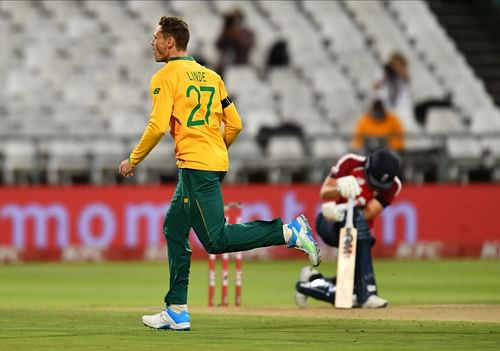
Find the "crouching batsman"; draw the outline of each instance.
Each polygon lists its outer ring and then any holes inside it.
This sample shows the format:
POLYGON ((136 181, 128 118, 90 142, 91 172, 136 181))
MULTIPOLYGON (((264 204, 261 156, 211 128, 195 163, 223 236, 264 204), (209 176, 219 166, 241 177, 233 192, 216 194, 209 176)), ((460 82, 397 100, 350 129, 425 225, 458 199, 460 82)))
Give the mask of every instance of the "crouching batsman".
MULTIPOLYGON (((399 159, 389 149, 384 148, 375 151, 367 156, 352 154, 347 154, 340 159, 323 182, 320 192, 321 199, 325 201, 322 206, 322 210, 316 217, 316 231, 326 244, 338 248, 339 240, 339 231, 345 224, 345 204, 350 196, 355 198, 355 206, 353 216, 353 221, 358 233, 354 278, 353 307, 372 308, 380 308, 388 306, 388 301, 378 296, 377 288, 373 266, 371 248, 375 243, 375 239, 372 235, 372 229, 375 218, 388 206, 401 191, 402 185, 397 175, 399 170, 399 159)), ((300 307, 306 307, 308 297, 335 304, 336 277, 328 277, 309 267, 304 267, 300 273, 300 280, 296 285, 295 300, 300 307)))

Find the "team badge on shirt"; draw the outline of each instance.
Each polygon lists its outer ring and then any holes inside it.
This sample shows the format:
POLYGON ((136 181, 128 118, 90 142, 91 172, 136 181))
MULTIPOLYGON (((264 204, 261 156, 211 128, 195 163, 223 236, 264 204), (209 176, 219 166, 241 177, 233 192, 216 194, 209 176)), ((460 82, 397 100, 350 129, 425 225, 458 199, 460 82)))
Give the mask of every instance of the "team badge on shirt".
POLYGON ((154 95, 155 93, 155 95, 159 93, 160 92, 160 88, 155 88, 153 92, 154 95))

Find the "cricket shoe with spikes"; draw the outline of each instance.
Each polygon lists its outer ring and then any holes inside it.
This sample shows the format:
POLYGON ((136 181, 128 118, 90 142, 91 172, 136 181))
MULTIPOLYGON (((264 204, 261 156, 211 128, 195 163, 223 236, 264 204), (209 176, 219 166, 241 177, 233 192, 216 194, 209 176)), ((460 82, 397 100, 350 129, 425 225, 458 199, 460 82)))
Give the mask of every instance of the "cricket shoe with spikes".
POLYGON ((154 329, 170 330, 179 331, 186 331, 190 330, 190 319, 188 311, 184 311, 177 313, 168 308, 166 308, 159 313, 154 315, 146 315, 142 316, 142 321, 144 325, 154 329))
POLYGON ((315 267, 319 266, 320 262, 320 251, 318 246, 312 235, 312 230, 305 216, 301 215, 290 222, 287 226, 292 232, 291 236, 287 244, 288 248, 295 248, 302 251, 308 255, 310 263, 315 267))

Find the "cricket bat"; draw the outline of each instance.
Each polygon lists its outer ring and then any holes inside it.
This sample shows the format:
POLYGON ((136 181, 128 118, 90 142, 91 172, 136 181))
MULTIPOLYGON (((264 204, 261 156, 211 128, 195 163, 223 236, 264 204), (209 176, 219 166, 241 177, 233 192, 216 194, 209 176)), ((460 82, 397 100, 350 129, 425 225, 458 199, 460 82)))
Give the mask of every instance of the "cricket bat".
POLYGON ((356 255, 357 230, 353 224, 354 198, 349 198, 348 202, 345 227, 341 228, 340 232, 338 253, 336 285, 335 306, 337 308, 343 308, 347 309, 352 308, 352 300, 354 284, 355 263, 356 255))

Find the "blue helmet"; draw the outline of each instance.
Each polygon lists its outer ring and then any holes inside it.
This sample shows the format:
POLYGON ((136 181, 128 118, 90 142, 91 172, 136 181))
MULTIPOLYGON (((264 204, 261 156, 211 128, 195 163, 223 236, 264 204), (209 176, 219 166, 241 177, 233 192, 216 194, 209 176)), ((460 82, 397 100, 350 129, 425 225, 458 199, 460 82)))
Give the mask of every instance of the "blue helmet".
POLYGON ((369 185, 377 189, 386 190, 390 189, 394 179, 397 175, 399 171, 400 162, 396 155, 387 148, 383 148, 375 151, 368 155, 365 165, 365 174, 369 185))

